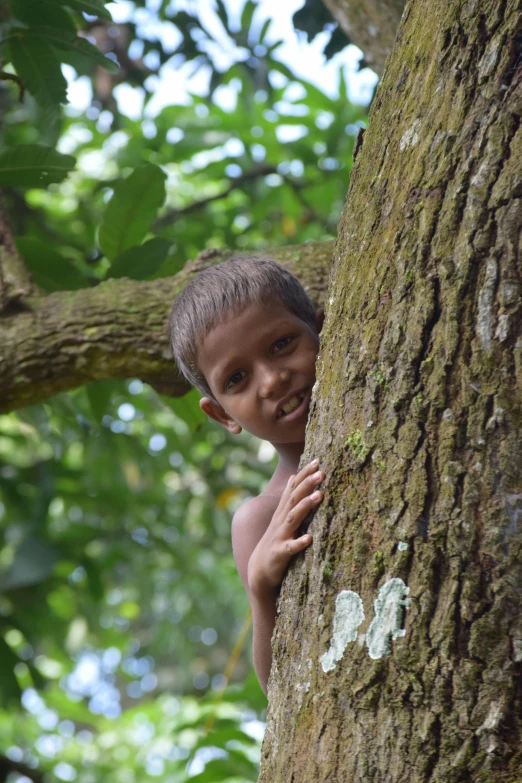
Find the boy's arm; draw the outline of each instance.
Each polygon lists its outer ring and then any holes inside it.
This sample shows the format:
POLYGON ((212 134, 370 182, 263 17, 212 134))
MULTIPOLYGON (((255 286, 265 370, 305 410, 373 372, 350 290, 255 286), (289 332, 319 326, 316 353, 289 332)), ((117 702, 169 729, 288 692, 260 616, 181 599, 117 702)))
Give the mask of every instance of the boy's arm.
POLYGON ((276 602, 280 586, 291 558, 311 544, 312 537, 307 534, 295 539, 294 535, 309 512, 321 502, 323 493, 314 491, 325 475, 318 468, 315 460, 296 475, 291 477, 273 514, 273 503, 262 497, 249 500, 239 508, 234 516, 232 528, 232 539, 235 562, 250 599, 253 617, 253 648, 254 666, 262 688, 266 692, 272 659, 271 642, 276 613, 276 602))
POLYGON ((254 667, 262 688, 266 693, 271 664, 271 641, 276 615, 276 604, 279 588, 259 592, 250 588, 248 580, 248 565, 251 555, 270 524, 274 505, 260 498, 254 498, 242 504, 235 514, 232 523, 232 544, 235 563, 250 600, 253 622, 253 655, 254 667))

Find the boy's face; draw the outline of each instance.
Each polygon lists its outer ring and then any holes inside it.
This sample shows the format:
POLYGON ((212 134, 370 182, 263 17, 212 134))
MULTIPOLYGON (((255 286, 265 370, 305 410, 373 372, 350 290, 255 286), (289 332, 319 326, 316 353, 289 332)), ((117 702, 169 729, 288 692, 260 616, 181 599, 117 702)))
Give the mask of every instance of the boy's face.
POLYGON ((240 432, 242 428, 262 439, 275 443, 288 443, 303 442, 312 389, 315 382, 315 364, 319 346, 319 333, 322 325, 322 310, 316 313, 317 331, 288 310, 281 303, 270 305, 249 305, 241 313, 218 325, 204 338, 198 353, 198 365, 213 393, 217 403, 207 397, 202 398, 200 404, 205 413, 234 433, 240 432), (297 396, 299 403, 295 408, 297 396))

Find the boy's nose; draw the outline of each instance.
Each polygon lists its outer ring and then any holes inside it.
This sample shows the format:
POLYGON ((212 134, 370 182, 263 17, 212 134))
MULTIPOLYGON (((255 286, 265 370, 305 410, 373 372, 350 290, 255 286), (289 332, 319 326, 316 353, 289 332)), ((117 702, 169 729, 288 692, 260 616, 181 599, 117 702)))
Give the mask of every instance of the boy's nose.
POLYGON ((287 386, 290 379, 290 374, 288 370, 270 368, 266 368, 263 372, 261 378, 259 390, 260 396, 263 398, 268 398, 281 391, 283 387, 287 386))

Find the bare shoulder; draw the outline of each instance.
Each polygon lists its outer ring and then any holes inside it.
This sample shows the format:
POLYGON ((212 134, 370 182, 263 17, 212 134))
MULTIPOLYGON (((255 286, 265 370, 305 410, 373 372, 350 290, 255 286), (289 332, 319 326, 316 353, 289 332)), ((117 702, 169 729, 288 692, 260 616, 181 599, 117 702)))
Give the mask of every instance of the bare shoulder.
POLYGON ((276 499, 262 494, 258 496, 250 498, 240 505, 233 517, 232 525, 233 527, 241 526, 254 518, 257 518, 260 514, 263 515, 273 506, 277 507, 276 499))
POLYGON ((247 578, 248 562, 253 551, 264 534, 270 523, 278 504, 278 498, 261 494, 244 502, 235 512, 232 522, 232 544, 235 563, 243 582, 247 587, 247 578))
POLYGON ((277 498, 260 495, 246 501, 238 508, 233 517, 232 524, 232 543, 239 538, 249 538, 253 537, 259 540, 266 530, 277 507, 278 503, 277 498))

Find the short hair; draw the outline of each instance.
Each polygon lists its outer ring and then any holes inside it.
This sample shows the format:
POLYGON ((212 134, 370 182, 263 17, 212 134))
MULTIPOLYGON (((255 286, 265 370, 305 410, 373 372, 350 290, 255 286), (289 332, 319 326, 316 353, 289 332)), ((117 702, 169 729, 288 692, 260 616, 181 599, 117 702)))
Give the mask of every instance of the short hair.
POLYGON ((169 334, 174 358, 179 369, 188 381, 204 395, 215 398, 208 384, 198 367, 197 356, 202 341, 212 329, 224 321, 230 313, 238 315, 249 305, 280 303, 315 330, 315 309, 304 288, 294 275, 271 258, 260 254, 236 255, 236 256, 200 272, 183 290, 176 298, 169 319, 169 334))

